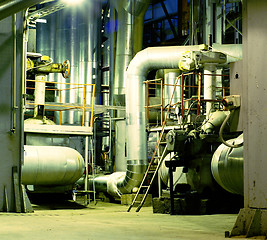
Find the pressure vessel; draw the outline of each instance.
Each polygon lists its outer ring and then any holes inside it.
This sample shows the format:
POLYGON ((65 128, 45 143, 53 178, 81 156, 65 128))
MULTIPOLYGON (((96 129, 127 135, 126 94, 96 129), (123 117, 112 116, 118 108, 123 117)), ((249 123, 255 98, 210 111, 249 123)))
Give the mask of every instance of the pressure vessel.
POLYGON ((22 183, 25 185, 33 185, 54 186, 67 185, 75 183, 82 175, 85 167, 83 158, 78 151, 71 148, 58 146, 34 146, 24 145, 24 159, 22 165, 22 183))

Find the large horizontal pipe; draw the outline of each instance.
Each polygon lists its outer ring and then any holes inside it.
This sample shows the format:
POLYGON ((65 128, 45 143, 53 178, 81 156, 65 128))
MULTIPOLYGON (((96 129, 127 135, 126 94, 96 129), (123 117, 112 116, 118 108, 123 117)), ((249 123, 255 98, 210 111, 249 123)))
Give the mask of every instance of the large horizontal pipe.
POLYGON ((7 17, 24 10, 30 7, 39 3, 44 2, 44 0, 5 0, 0 3, 0 20, 1 20, 7 17))
POLYGON ((85 167, 83 157, 75 150, 71 148, 66 147, 54 146, 34 146, 24 145, 24 161, 22 165, 22 183, 25 185, 31 185, 54 186, 74 184, 82 175, 85 167))

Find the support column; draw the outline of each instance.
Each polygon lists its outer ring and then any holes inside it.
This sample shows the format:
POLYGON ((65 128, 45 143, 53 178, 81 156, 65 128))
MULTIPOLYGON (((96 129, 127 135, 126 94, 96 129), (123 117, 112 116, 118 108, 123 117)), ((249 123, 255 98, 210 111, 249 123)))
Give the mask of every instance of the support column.
POLYGON ((240 212, 234 227, 231 233, 231 236, 241 235, 246 237, 263 236, 267 236, 267 183, 267 163, 266 158, 267 152, 266 148, 267 142, 267 115, 266 106, 267 98, 266 63, 267 59, 266 48, 267 35, 265 29, 267 29, 267 1, 263 0, 244 0, 243 3, 243 87, 242 106, 245 114, 244 120, 244 208, 240 212))
POLYGON ((0 101, 1 105, 0 110, 1 111, 0 118, 0 149, 1 153, 0 166, 0 211, 9 212, 24 212, 28 211, 27 205, 28 201, 26 193, 21 183, 21 165, 23 161, 23 113, 22 90, 22 80, 26 69, 22 68, 24 59, 23 42, 24 17, 22 13, 17 14, 0 21, 0 41, 1 51, 0 55, 4 61, 0 61, 0 101))

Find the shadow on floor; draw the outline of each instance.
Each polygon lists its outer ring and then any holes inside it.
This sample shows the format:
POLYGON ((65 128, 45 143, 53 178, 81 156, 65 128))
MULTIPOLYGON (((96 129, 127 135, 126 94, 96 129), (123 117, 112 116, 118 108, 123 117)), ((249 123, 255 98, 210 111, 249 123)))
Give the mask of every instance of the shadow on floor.
POLYGON ((70 195, 58 194, 28 194, 30 200, 32 204, 34 210, 50 210, 69 209, 82 209, 86 208, 86 207, 81 200, 76 202, 72 200, 70 195))

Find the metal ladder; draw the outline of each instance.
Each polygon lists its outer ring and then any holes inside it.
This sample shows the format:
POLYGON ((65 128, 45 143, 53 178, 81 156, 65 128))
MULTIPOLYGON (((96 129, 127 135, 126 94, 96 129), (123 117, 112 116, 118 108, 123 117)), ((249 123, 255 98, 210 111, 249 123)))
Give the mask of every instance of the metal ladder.
POLYGON ((136 212, 139 212, 143 205, 145 201, 152 184, 159 169, 165 157, 169 152, 167 150, 167 145, 166 145, 155 170, 153 171, 151 171, 151 166, 155 157, 156 153, 158 152, 158 148, 160 144, 164 131, 166 124, 167 119, 170 109, 171 105, 174 95, 176 87, 181 76, 183 80, 183 74, 176 78, 173 90, 167 110, 166 114, 158 140, 151 160, 145 173, 139 188, 132 202, 127 211, 128 212, 130 212, 131 209, 134 205, 141 191, 141 189, 146 189, 144 196, 136 210, 136 212), (149 173, 150 173, 153 172, 153 175, 150 182, 147 186, 145 185, 144 184, 147 177, 149 173))
POLYGON ((96 204, 96 195, 94 177, 95 179, 94 172, 95 172, 94 168, 93 149, 93 143, 92 136, 90 136, 90 140, 88 136, 86 136, 85 141, 85 169, 84 186, 84 190, 75 190, 73 198, 74 201, 76 201, 76 195, 79 194, 83 195, 84 197, 84 205, 87 206, 90 202, 90 198, 89 194, 92 193, 93 193, 93 199, 95 206, 96 204), (91 167, 92 167, 93 189, 91 190, 89 189, 88 182, 89 177, 88 174, 89 155, 88 154, 89 150, 92 156, 92 160, 91 167), (89 141, 90 143, 90 150, 89 147, 89 141))
POLYGON ((139 188, 132 202, 127 211, 128 212, 130 212, 131 209, 134 205, 142 189, 146 189, 145 192, 145 193, 141 201, 136 210, 136 212, 139 212, 143 205, 145 201, 152 184, 159 169, 166 155, 167 150, 167 146, 166 146, 161 156, 157 166, 155 170, 151 170, 152 163, 155 157, 153 158, 152 156, 152 158, 145 173, 139 188), (149 173, 153 173, 153 175, 150 182, 147 186, 145 185, 144 184, 147 177, 149 173))

